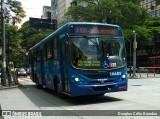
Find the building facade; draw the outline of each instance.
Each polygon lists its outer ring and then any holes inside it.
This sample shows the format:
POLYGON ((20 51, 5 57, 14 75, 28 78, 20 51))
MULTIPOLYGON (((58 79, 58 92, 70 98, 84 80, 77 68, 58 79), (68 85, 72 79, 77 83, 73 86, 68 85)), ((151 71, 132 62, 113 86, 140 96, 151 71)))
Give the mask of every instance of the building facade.
POLYGON ((153 18, 158 17, 160 17, 160 0, 141 0, 141 5, 147 10, 149 17, 153 18))
POLYGON ((43 13, 42 18, 45 19, 51 19, 51 7, 49 6, 43 6, 43 13))
POLYGON ((68 7, 72 6, 71 5, 72 0, 51 0, 51 13, 52 19, 56 19, 58 23, 59 23, 66 19, 65 14, 67 11, 68 7))

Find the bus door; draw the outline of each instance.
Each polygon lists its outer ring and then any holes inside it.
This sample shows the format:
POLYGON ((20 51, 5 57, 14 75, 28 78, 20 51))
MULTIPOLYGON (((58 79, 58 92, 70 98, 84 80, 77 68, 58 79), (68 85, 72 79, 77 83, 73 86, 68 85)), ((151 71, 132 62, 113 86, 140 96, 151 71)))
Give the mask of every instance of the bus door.
POLYGON ((61 40, 62 55, 62 66, 61 71, 63 72, 62 75, 62 83, 63 91, 64 89, 66 93, 69 93, 70 91, 69 84, 68 71, 69 71, 67 67, 69 67, 69 62, 68 58, 69 52, 69 43, 68 38, 63 38, 65 39, 61 40))
POLYGON ((44 59, 43 59, 44 61, 43 68, 44 66, 43 73, 44 71, 43 75, 44 79, 43 83, 45 84, 47 88, 53 89, 53 71, 54 73, 53 64, 53 41, 49 41, 44 47, 44 51, 43 56, 44 54, 44 59))

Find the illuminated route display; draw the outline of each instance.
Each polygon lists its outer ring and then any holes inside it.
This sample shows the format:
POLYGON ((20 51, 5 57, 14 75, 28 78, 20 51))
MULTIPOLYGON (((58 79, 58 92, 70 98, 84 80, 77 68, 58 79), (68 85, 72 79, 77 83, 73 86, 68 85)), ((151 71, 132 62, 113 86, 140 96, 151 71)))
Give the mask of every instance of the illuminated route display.
POLYGON ((72 24, 70 33, 73 34, 79 34, 94 35, 108 35, 117 36, 122 35, 121 30, 120 28, 111 26, 106 26, 102 25, 104 26, 98 25, 73 25, 72 24))

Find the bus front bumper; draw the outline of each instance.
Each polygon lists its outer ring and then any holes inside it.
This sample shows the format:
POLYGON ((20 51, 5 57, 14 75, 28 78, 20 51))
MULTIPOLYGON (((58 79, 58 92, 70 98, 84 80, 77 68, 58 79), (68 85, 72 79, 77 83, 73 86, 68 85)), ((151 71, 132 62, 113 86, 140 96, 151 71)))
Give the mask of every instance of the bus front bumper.
POLYGON ((70 89, 71 87, 71 91, 70 93, 71 97, 81 96, 86 95, 91 95, 102 94, 111 92, 126 91, 127 91, 127 81, 123 81, 125 82, 121 82, 109 84, 93 85, 78 85, 73 82, 72 82, 70 86, 71 86, 70 89))

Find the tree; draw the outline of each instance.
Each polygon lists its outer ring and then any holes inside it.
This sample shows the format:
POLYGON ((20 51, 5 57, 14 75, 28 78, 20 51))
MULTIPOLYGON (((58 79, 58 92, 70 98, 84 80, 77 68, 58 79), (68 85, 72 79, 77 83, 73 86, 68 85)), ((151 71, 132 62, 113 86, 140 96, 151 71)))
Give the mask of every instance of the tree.
POLYGON ((54 31, 50 30, 42 29, 37 29, 33 28, 30 26, 28 20, 27 23, 26 21, 18 31, 19 34, 21 39, 21 43, 20 43, 23 50, 22 50, 20 55, 17 57, 20 59, 22 59, 20 60, 24 62, 20 63, 23 66, 28 67, 27 56, 28 58, 27 54, 29 49, 40 41, 44 39, 46 37, 51 33, 54 31))
POLYGON ((7 62, 10 62, 11 61, 15 63, 18 63, 16 59, 17 57, 18 55, 19 57, 20 51, 22 51, 22 49, 20 43, 20 37, 17 31, 18 31, 18 28, 16 26, 10 25, 6 25, 6 52, 7 62))
POLYGON ((80 21, 85 19, 86 14, 85 11, 86 13, 86 8, 83 6, 79 6, 79 5, 75 7, 69 7, 67 14, 66 12, 67 17, 73 19, 75 21, 80 21), (78 10, 78 15, 77 13, 78 10))
MULTIPOLYGON (((19 55, 21 50, 22 51, 24 50, 21 48, 20 41, 20 37, 17 31, 18 31, 18 27, 15 26, 16 23, 20 23, 23 17, 24 18, 25 16, 25 12, 22 7, 21 3, 16 0, 4 0, 5 2, 4 10, 5 12, 5 24, 6 22, 5 26, 6 36, 5 35, 6 41, 6 54, 7 62, 11 61, 18 64, 19 62, 17 58, 19 55)), ((0 43, 1 45, 2 43, 2 39, 0 43)), ((0 28, 1 30, 1 25, 0 28)))
POLYGON ((40 41, 42 40, 51 33, 53 32, 52 30, 42 29, 36 29, 30 26, 28 20, 27 23, 26 21, 18 31, 20 35, 21 39, 21 46, 28 51, 29 49, 30 48, 40 41))
POLYGON ((160 43, 160 18, 152 18, 148 19, 145 23, 146 27, 150 30, 150 34, 152 35, 153 42, 152 46, 149 47, 150 51, 150 55, 160 55, 160 49, 159 51, 160 46, 159 41, 160 43))
POLYGON ((129 28, 133 29, 135 25, 142 25, 146 19, 147 17, 147 12, 139 5, 139 1, 137 0, 133 2, 133 0, 125 1, 127 0, 118 0, 120 1, 114 0, 98 0, 100 1, 94 0, 88 0, 90 1, 84 0, 79 0, 79 2, 84 2, 88 4, 78 4, 78 6, 71 6, 66 14, 69 18, 71 18, 76 21, 88 21, 92 22, 93 21, 100 22, 104 22, 108 23, 117 24, 121 26, 123 28, 129 28))
POLYGON ((90 1, 85 0, 81 0, 78 2, 83 2, 81 1, 88 3, 85 6, 80 4, 81 5, 75 6, 73 6, 69 7, 68 12, 65 14, 69 17, 76 21, 89 21, 104 22, 104 21, 111 22, 106 20, 109 20, 114 17, 112 13, 113 12, 118 12, 116 8, 116 2, 113 1, 115 0, 103 0, 100 2, 99 2, 95 0, 88 0, 90 1))
POLYGON ((147 13, 145 9, 143 8, 138 4, 133 3, 132 1, 124 2, 123 1, 119 1, 118 6, 121 14, 120 14, 118 18, 118 22, 117 22, 122 28, 126 28, 135 29, 133 28, 137 25, 142 26, 145 22, 145 21, 147 18, 147 13))
POLYGON ((78 2, 79 3, 83 3, 81 2, 88 4, 99 4, 99 1, 101 0, 77 0, 78 2))
POLYGON ((140 4, 140 0, 78 0, 79 3, 78 6, 72 6, 68 9, 67 16, 77 21, 81 21, 98 22, 108 23, 113 24, 117 24, 122 27, 125 37, 130 40, 133 39, 133 30, 134 30, 139 33, 138 37, 137 38, 138 42, 140 45, 141 46, 147 45, 151 45, 151 35, 149 35, 150 31, 145 26, 144 28, 144 24, 147 18, 147 14, 146 10, 142 8, 140 4), (88 4, 80 4, 80 2, 83 2, 88 4), (143 42, 141 41, 143 38, 143 42))
POLYGON ((5 7, 6 5, 5 15, 6 13, 6 22, 11 23, 13 25, 17 24, 15 23, 20 23, 23 17, 24 18, 26 16, 25 13, 25 11, 23 10, 21 2, 20 2, 16 0, 6 0, 5 7))
MULTIPOLYGON (((138 47, 137 50, 140 50, 145 49, 147 52, 148 48, 149 47, 153 45, 153 43, 151 31, 144 26, 138 26, 134 28, 136 29, 135 30, 137 34, 136 40, 137 40, 138 47)), ((125 39, 127 39, 126 42, 126 44, 129 44, 131 42, 132 44, 134 37, 133 30, 129 29, 127 29, 123 30, 123 31, 125 35, 125 39)))
POLYGON ((134 3, 135 4, 140 4, 140 1, 142 0, 121 0, 124 2, 130 2, 130 1, 134 3))

